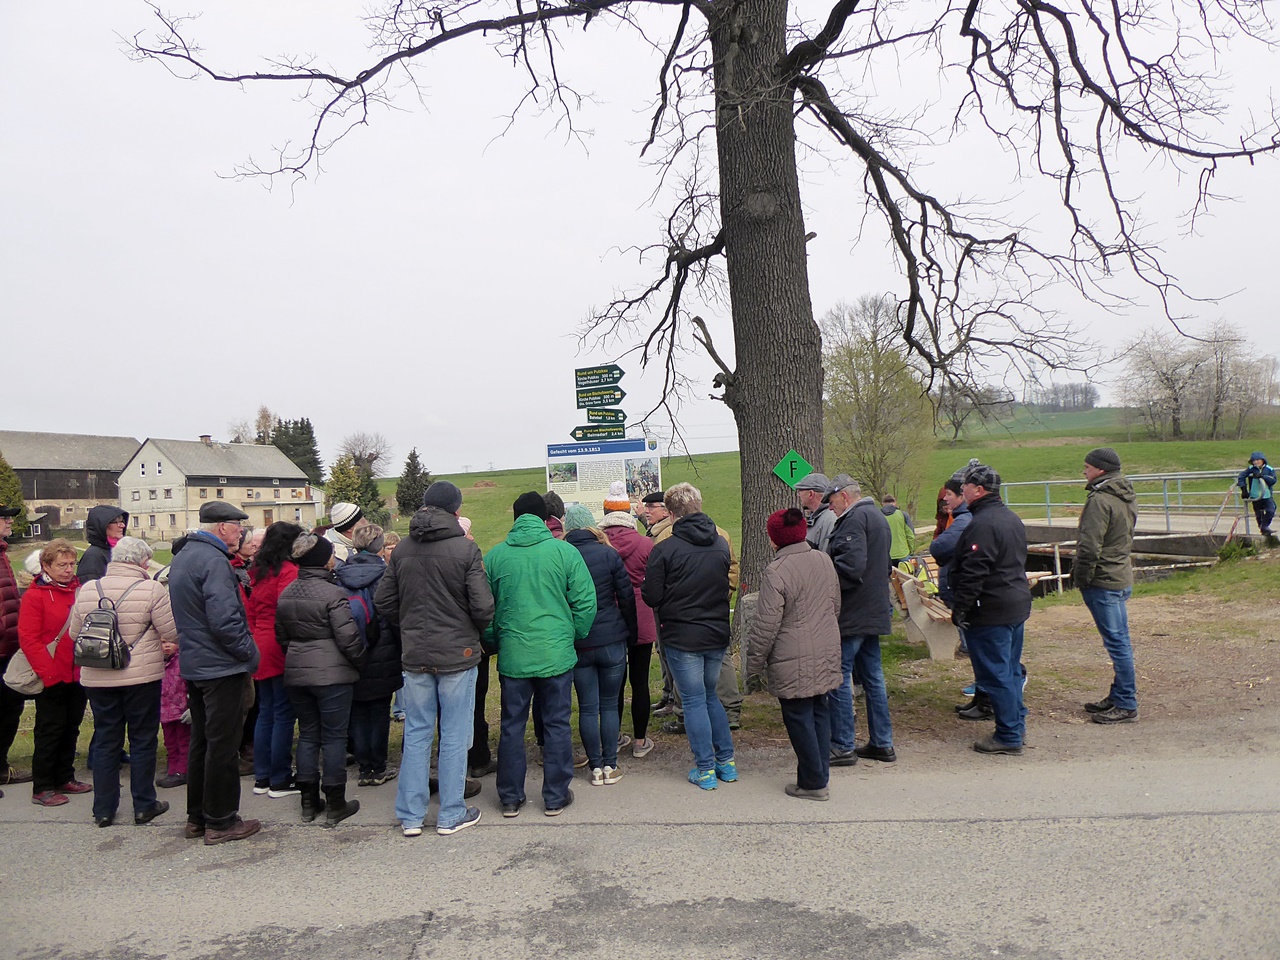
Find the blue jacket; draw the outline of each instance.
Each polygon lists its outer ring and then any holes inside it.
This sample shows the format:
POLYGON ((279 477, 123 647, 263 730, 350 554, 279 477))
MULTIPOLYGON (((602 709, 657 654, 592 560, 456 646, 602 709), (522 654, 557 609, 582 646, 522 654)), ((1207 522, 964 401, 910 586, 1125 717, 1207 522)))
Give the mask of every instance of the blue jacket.
POLYGON ((170 601, 179 636, 181 677, 186 680, 211 680, 246 672, 252 674, 259 666, 259 650, 249 629, 237 579, 229 561, 229 552, 222 542, 204 530, 189 535, 181 552, 174 557, 169 576, 170 601))
POLYGON ((966 504, 960 503, 952 512, 952 523, 943 533, 933 539, 929 548, 931 556, 939 563, 938 591, 940 599, 950 607, 952 603, 952 596, 949 581, 949 566, 961 537, 973 517, 966 504))
POLYGON ((1250 465, 1238 475, 1236 483, 1240 489, 1242 498, 1250 500, 1263 500, 1273 498, 1271 488, 1275 486, 1277 479, 1275 471, 1260 452, 1255 451, 1250 456, 1250 465), (1255 467, 1251 461, 1262 459, 1264 463, 1261 468, 1255 467))
POLYGON ((591 649, 621 642, 633 647, 637 641, 637 621, 635 593, 620 554, 614 547, 603 545, 589 529, 577 529, 569 532, 564 539, 580 551, 596 590, 597 612, 591 628, 587 635, 574 643, 578 650, 591 649))

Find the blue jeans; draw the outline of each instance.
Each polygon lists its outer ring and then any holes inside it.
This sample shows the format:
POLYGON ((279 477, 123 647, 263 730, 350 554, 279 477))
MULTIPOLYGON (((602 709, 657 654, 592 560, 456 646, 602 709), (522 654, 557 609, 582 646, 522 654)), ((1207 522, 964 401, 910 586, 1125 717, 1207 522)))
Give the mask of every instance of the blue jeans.
POLYGON ((254 732, 254 780, 265 780, 272 786, 288 785, 293 778, 292 761, 293 736, 296 717, 292 702, 285 689, 282 675, 257 681, 258 711, 254 732))
POLYGON ((453 827, 466 817, 466 805, 463 796, 467 770, 467 752, 471 743, 477 670, 473 667, 459 672, 442 674, 404 672, 404 685, 397 693, 397 703, 405 710, 404 741, 395 805, 396 817, 405 828, 423 826, 429 799, 429 774, 432 745, 438 716, 440 729, 438 769, 440 807, 437 816, 437 827, 453 827))
POLYGON ((995 719, 995 739, 1005 745, 1020 746, 1024 743, 1026 710, 1022 695, 1023 673, 1021 663, 1024 635, 1024 623, 1013 625, 970 626, 966 628, 966 636, 977 687, 990 697, 995 719))
POLYGON ((578 662, 573 672, 573 683, 577 693, 579 709, 579 732, 591 768, 617 767, 617 746, 621 720, 618 704, 627 669, 627 652, 625 643, 619 642, 602 646, 578 651, 578 662))
POLYGON ((716 692, 722 664, 726 653, 724 649, 691 652, 668 647, 667 652, 668 663, 683 704, 686 733, 697 768, 701 771, 713 770, 717 763, 723 764, 734 758, 734 747, 727 714, 716 692))
POLYGON ((292 686, 287 688, 298 717, 299 733, 297 753, 297 781, 304 783, 320 783, 327 788, 345 786, 347 778, 346 768, 347 738, 354 684, 334 684, 322 686, 292 686))
POLYGON ((355 700, 352 705, 350 725, 350 737, 361 777, 366 778, 385 773, 388 764, 389 737, 391 722, 390 710, 392 694, 368 700, 355 700))
POLYGON ((161 680, 119 687, 85 687, 93 716, 98 749, 93 775, 94 786, 93 813, 95 818, 115 818, 120 800, 120 757, 127 733, 130 749, 130 783, 135 815, 146 813, 154 808, 157 802, 155 775, 160 713, 161 680))
POLYGON ((1255 515, 1260 532, 1268 531, 1276 512, 1275 500, 1269 497, 1264 499, 1252 501, 1255 515))
POLYGON ((525 736, 531 701, 536 695, 541 705, 544 738, 543 799, 546 809, 557 809, 565 805, 574 770, 570 719, 572 704, 572 670, 547 678, 515 678, 500 675, 501 695, 501 714, 496 783, 500 804, 524 803, 526 769, 525 736))
POLYGON ((1136 678, 1127 617, 1127 601, 1131 595, 1131 589, 1111 590, 1096 588, 1082 588, 1080 592, 1086 606, 1092 615, 1114 667, 1114 678, 1109 695, 1113 705, 1126 710, 1137 710, 1136 678))
POLYGON ((831 717, 831 749, 844 753, 854 750, 856 745, 853 685, 853 676, 862 685, 866 702, 868 742, 872 746, 892 748, 892 728, 888 706, 887 695, 881 660, 880 639, 875 635, 850 635, 841 637, 841 647, 843 680, 840 686, 828 694, 831 717))

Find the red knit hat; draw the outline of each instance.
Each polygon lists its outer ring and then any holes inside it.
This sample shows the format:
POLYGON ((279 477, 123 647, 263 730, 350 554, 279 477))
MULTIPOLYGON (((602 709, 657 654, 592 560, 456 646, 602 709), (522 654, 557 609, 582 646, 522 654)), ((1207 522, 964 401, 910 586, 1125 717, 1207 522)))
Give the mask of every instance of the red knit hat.
POLYGON ((780 510, 770 515, 767 521, 767 530, 770 540, 779 548, 802 542, 806 539, 807 531, 807 525, 803 514, 798 508, 790 508, 785 510, 780 510))

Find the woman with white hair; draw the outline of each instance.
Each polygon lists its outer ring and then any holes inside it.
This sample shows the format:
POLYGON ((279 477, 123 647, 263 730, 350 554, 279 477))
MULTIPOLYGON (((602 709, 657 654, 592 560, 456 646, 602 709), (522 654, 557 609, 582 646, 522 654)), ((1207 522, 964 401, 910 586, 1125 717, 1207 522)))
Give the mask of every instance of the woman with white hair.
POLYGON ((162 641, 177 642, 177 632, 166 587, 148 575, 153 548, 140 538, 124 537, 114 545, 104 576, 80 588, 71 615, 69 635, 76 636, 87 614, 102 606, 115 608, 120 636, 131 652, 128 665, 121 669, 82 667, 80 675, 93 715, 98 748, 94 766, 94 820, 99 828, 114 824, 120 799, 120 757, 127 734, 130 747, 130 780, 134 824, 146 825, 169 809, 169 804, 156 798, 155 775, 160 715, 161 687, 165 669, 162 641))

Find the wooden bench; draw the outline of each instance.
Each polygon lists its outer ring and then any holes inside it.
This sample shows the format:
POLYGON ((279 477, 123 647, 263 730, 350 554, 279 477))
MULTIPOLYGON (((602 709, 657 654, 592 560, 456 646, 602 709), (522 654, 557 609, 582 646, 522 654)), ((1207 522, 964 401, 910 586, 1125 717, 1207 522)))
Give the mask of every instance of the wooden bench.
MULTIPOLYGON (((907 612, 906 628, 907 638, 911 643, 924 643, 928 647, 931 659, 954 659, 959 636, 957 628, 952 624, 950 611, 938 597, 922 592, 920 580, 894 568, 891 579, 895 592, 901 597, 907 612)), ((935 577, 937 567, 934 563, 933 568, 935 577)))

